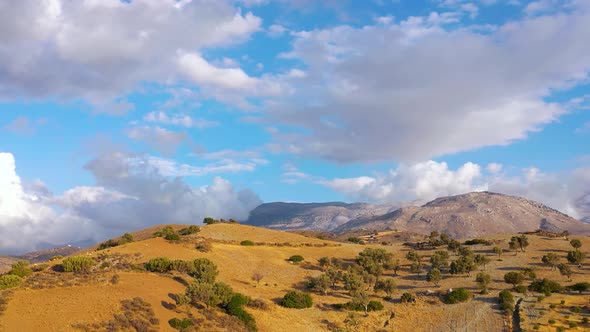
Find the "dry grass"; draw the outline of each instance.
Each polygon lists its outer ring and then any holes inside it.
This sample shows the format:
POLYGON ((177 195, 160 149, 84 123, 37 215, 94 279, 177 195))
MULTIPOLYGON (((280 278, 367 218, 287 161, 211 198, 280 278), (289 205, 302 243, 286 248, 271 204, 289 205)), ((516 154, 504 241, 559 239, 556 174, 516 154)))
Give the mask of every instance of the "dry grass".
MULTIPOLYGON (((204 256, 217 264, 220 273, 218 280, 229 284, 236 291, 256 299, 262 299, 263 305, 246 308, 255 318, 260 331, 315 331, 328 330, 329 326, 342 326, 349 312, 333 310, 332 304, 348 302, 350 298, 342 291, 332 292, 327 295, 313 294, 315 304, 312 308, 299 310, 280 307, 275 302, 288 291, 300 287, 305 278, 323 273, 316 263, 323 256, 340 258, 350 263, 366 247, 383 248, 393 253, 404 265, 396 277, 389 270, 386 276, 395 278, 399 289, 394 298, 398 299, 402 292, 425 294, 429 291, 445 291, 450 288, 466 287, 476 294, 475 271, 470 277, 445 275, 439 289, 426 281, 424 274, 417 276, 408 272, 405 255, 409 248, 398 242, 388 246, 336 243, 284 232, 233 224, 214 224, 202 228, 201 232, 175 243, 159 238, 151 238, 88 254, 103 262, 109 262, 109 266, 92 274, 92 280, 77 280, 85 277, 55 273, 50 270, 37 273, 32 278, 56 278, 48 282, 59 286, 47 289, 32 289, 35 284, 27 279, 24 286, 15 291, 0 322, 9 332, 18 327, 24 331, 65 331, 75 323, 94 324, 112 320, 121 300, 140 297, 152 306, 162 332, 172 330, 167 323, 168 319, 189 317, 204 331, 228 330, 228 326, 240 326, 233 318, 217 311, 207 312, 200 310, 179 311, 173 304, 174 300, 168 295, 183 292, 185 285, 169 276, 133 270, 133 267, 155 257, 189 260, 204 256), (208 238, 212 245, 211 252, 202 252, 196 249, 194 243, 208 238), (286 260, 293 255, 302 255, 306 260, 301 264, 292 264, 286 260), (244 246, 237 244, 245 239, 274 245, 244 246), (262 274, 263 278, 259 285, 251 277, 256 272, 262 274), (110 282, 115 272, 120 276, 117 283, 110 282), (289 242, 291 246, 277 246, 273 244, 289 242), (24 324, 21 317, 28 317, 24 324)), ((420 296, 415 304, 401 304, 384 301, 381 294, 373 298, 384 302, 386 310, 370 313, 368 317, 360 317, 359 331, 502 331, 507 323, 503 314, 497 309, 496 300, 499 291, 511 287, 503 282, 504 273, 526 266, 535 267, 538 275, 566 284, 587 281, 590 270, 588 263, 580 270, 576 269, 571 283, 557 272, 541 265, 541 257, 549 251, 555 252, 564 257, 571 247, 565 239, 540 237, 530 235, 531 244, 525 253, 504 253, 499 261, 491 251, 491 246, 478 245, 470 247, 477 253, 484 253, 492 259, 486 268, 493 281, 488 295, 476 295, 471 302, 445 306, 434 296, 420 296), (393 310, 395 318, 391 319, 393 310)), ((562 297, 569 297, 568 304, 575 299, 588 300, 587 296, 555 294, 537 305, 547 306, 562 297)), ((491 237, 506 249, 509 235, 491 237)), ((434 250, 420 250, 426 262, 434 250)), ((583 238, 583 249, 590 248, 590 238, 583 238)), ((550 315, 560 315, 556 312, 550 312, 541 318, 545 324, 550 315)), ((149 235, 162 227, 158 227, 142 232, 149 235)), ((570 317, 582 317, 572 313, 570 317)), ((383 234, 389 238, 393 234, 383 234)))

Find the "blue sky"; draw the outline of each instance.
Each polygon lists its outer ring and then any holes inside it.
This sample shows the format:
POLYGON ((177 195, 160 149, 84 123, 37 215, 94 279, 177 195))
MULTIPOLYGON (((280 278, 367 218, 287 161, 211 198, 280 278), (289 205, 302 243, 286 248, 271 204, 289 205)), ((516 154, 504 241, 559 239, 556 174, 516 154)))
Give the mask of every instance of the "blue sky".
MULTIPOLYGON (((125 229, 171 221, 189 222, 207 215, 242 218, 261 201, 363 201, 392 204, 408 201, 424 202, 437 197, 479 190, 493 190, 535 199, 581 219, 590 217, 590 45, 590 2, 586 0, 434 0, 314 1, 310 0, 174 1, 131 0, 19 2, 1 1, 0 6, 0 147, 0 218, 0 231, 18 231, 34 243, 56 243, 72 235, 62 230, 67 227, 79 228, 80 240, 105 238, 125 229), (50 226, 49 232, 24 229, 24 224, 50 226), (99 213, 106 208, 131 216, 127 223, 119 215, 99 213), (156 204, 161 212, 157 217, 144 212, 156 204)), ((22 250, 20 243, 0 243, 0 249, 22 250)))

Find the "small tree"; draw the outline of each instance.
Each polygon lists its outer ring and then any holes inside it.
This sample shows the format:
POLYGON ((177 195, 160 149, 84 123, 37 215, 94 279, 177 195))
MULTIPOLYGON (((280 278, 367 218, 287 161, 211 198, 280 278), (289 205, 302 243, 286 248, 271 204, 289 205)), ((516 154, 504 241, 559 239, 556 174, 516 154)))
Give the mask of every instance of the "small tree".
POLYGON ((552 270, 556 269, 558 264, 559 264, 560 257, 557 254, 553 253, 548 253, 542 257, 542 262, 546 265, 550 266, 552 270))
POLYGON ((329 290, 332 285, 332 281, 330 277, 326 274, 323 274, 313 280, 314 288, 319 291, 323 293, 325 295, 327 295, 329 290))
POLYGON ((474 256, 474 262, 479 266, 483 266, 484 271, 486 267, 486 266, 490 261, 490 259, 486 256, 482 254, 478 254, 474 256))
POLYGON ((572 291, 576 291, 580 293, 587 291, 590 289, 590 283, 586 282, 581 282, 567 287, 567 289, 572 291))
POLYGON ((574 250, 576 251, 569 251, 567 255, 567 261, 573 264, 582 264, 585 259, 586 258, 584 253, 578 250, 574 250))
POLYGON ((500 259, 503 252, 503 249, 499 247, 498 248, 497 246, 493 248, 494 253, 498 256, 498 259, 500 259))
POLYGON ((433 268, 441 269, 442 268, 446 268, 448 265, 449 254, 448 251, 442 250, 438 251, 434 251, 436 252, 431 256, 430 261, 432 265, 433 268))
POLYGON ((518 272, 509 272, 504 275, 504 281, 509 284, 511 284, 515 287, 520 284, 524 281, 524 276, 522 273, 518 272))
POLYGON ((422 273, 423 269, 423 265, 419 262, 413 262, 410 266, 410 272, 419 275, 422 273))
POLYGON ((567 265, 562 263, 558 265, 558 267, 560 274, 566 276, 568 279, 568 281, 571 281, 571 276, 573 273, 572 269, 567 265))
POLYGON ((514 308, 514 298, 511 293, 507 290, 504 290, 499 293, 499 298, 500 308, 505 311, 508 312, 512 311, 514 308))
POLYGON ((203 223, 207 225, 209 225, 214 224, 219 222, 219 221, 214 219, 210 217, 206 217, 203 219, 203 223))
POLYGON ((388 269, 393 270, 395 275, 399 274, 397 273, 400 267, 401 267, 400 260, 398 259, 392 259, 386 267, 386 269, 388 269))
POLYGON ((253 281, 255 281, 258 286, 260 282, 264 277, 265 276, 261 273, 259 272, 254 272, 251 277, 253 281))
POLYGON ((439 269, 435 268, 432 268, 427 274, 427 281, 434 283, 435 286, 439 287, 439 284, 442 279, 442 274, 439 269))
POLYGON ((369 295, 366 291, 361 289, 356 291, 352 294, 352 299, 351 301, 353 306, 359 306, 363 308, 366 317, 368 314, 368 307, 370 300, 369 295))
POLYGON ((478 284, 478 288, 480 289, 482 294, 487 294, 488 292, 488 287, 491 282, 491 276, 487 273, 483 272, 479 272, 476 277, 476 283, 478 284))
POLYGON ((375 291, 384 291, 390 299, 397 288, 397 285, 394 279, 390 278, 387 278, 382 280, 377 281, 376 285, 375 286, 375 291))
POLYGON ((418 262, 421 260, 421 256, 414 250, 409 250, 406 255, 406 259, 407 259, 412 262, 418 262))
POLYGON ((529 241, 526 235, 523 234, 519 236, 514 236, 512 237, 510 242, 512 243, 513 242, 515 243, 517 248, 518 248, 523 252, 525 252, 526 249, 529 245, 529 241))
POLYGON ((577 250, 581 249, 582 243, 579 239, 573 239, 571 240, 570 241, 571 246, 577 250))
POLYGON ((19 285, 21 281, 21 277, 14 275, 7 274, 5 275, 1 275, 0 278, 0 290, 5 289, 11 288, 15 287, 19 285))

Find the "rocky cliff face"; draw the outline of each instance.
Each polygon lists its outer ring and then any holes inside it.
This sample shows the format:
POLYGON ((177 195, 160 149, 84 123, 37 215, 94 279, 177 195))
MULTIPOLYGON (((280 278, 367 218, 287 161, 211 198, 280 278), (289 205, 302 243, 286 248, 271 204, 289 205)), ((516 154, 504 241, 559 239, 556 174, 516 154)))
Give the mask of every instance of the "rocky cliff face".
POLYGON ((357 203, 353 204, 337 203, 310 204, 276 203, 264 204, 253 211, 247 223, 260 226, 281 229, 309 229, 341 233, 357 230, 380 230, 394 229, 424 234, 428 234, 432 231, 444 232, 455 238, 463 238, 496 234, 532 231, 539 229, 555 231, 567 230, 572 233, 590 234, 590 225, 584 223, 542 204, 522 198, 489 192, 479 192, 439 198, 421 206, 414 206, 395 209, 391 206, 379 206, 357 203))
POLYGON ((247 224, 281 230, 304 230, 331 231, 352 220, 363 218, 370 219, 384 214, 396 208, 392 205, 374 205, 363 203, 358 203, 348 204, 340 202, 320 203, 287 203, 278 202, 262 204, 251 212, 249 218, 243 223, 247 224))

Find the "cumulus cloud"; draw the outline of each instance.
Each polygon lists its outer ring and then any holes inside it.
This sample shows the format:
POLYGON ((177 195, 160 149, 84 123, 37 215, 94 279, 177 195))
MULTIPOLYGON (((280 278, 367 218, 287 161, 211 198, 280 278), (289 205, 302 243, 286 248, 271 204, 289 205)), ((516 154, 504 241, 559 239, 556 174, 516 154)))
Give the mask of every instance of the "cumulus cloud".
POLYGON ((354 178, 339 178, 320 182, 325 185, 356 200, 367 201, 396 203, 402 201, 409 201, 413 200, 428 201, 438 197, 464 193, 466 192, 487 190, 487 186, 480 182, 482 174, 480 165, 467 163, 456 170, 451 170, 445 162, 428 161, 411 165, 401 165, 387 174, 373 177, 365 176, 354 178))
POLYGON ((227 45, 244 41, 254 32, 260 30, 261 20, 250 12, 242 13, 228 1, 213 1, 199 0, 187 1, 165 0, 160 1, 142 0, 127 1, 113 0, 96 1, 92 0, 76 1, 55 0, 41 1, 26 0, 15 2, 2 0, 0 4, 0 98, 12 98, 21 96, 37 98, 60 98, 68 100, 84 100, 91 103, 96 111, 117 114, 123 113, 133 108, 128 102, 120 99, 143 82, 155 82, 165 84, 179 75, 177 50, 198 50, 202 48, 227 45))
POLYGON ((522 139, 557 119, 568 110, 564 105, 547 101, 546 97, 556 90, 569 88, 586 79, 590 68, 590 32, 587 28, 590 11, 578 5, 574 10, 549 16, 527 17, 484 32, 467 27, 454 29, 444 25, 458 18, 448 13, 409 18, 395 23, 361 27, 343 26, 295 33, 292 50, 281 56, 300 61, 305 67, 305 76, 291 82, 294 93, 269 104, 269 122, 290 126, 274 134, 274 150, 344 162, 391 160, 411 162, 492 145, 506 145, 522 139))
POLYGON ((450 169, 445 162, 426 161, 409 165, 403 164, 385 174, 379 174, 375 176, 364 176, 353 178, 322 179, 317 182, 345 195, 353 200, 383 203, 397 203, 405 201, 415 201, 419 203, 424 203, 439 197, 486 190, 519 196, 540 202, 574 217, 584 220, 590 220, 590 168, 579 168, 570 173, 544 173, 536 168, 528 168, 515 175, 501 173, 502 164, 492 163, 486 167, 487 173, 483 172, 480 165, 472 163, 466 163, 455 170, 450 169))
POLYGON ((206 216, 243 219, 248 216, 249 211, 261 203, 257 195, 248 189, 238 190, 226 180, 217 176, 209 186, 191 187, 179 178, 171 179, 163 176, 147 162, 143 163, 133 162, 142 157, 112 152, 100 156, 90 161, 85 168, 95 177, 96 185, 72 188, 57 196, 44 189, 42 195, 26 191, 17 173, 13 155, 9 153, 0 153, 0 233, 6 235, 0 238, 0 251, 6 253, 15 253, 33 250, 47 244, 61 244, 87 240, 98 241, 129 231, 164 223, 198 223, 206 216))

